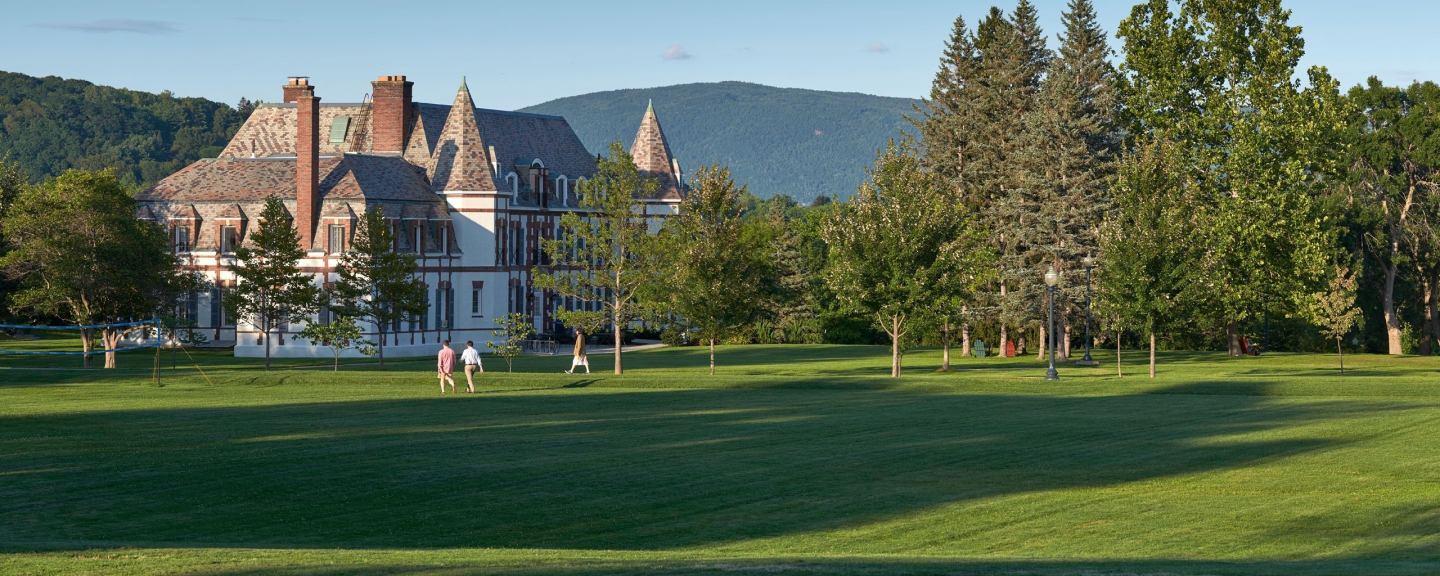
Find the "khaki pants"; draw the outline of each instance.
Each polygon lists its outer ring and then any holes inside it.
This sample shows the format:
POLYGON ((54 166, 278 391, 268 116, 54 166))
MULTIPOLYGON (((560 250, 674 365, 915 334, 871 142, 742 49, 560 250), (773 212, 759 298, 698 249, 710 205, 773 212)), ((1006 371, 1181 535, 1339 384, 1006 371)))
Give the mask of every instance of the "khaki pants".
POLYGON ((474 392, 473 375, 477 368, 477 365, 470 365, 468 364, 464 366, 464 371, 467 382, 467 392, 474 392))

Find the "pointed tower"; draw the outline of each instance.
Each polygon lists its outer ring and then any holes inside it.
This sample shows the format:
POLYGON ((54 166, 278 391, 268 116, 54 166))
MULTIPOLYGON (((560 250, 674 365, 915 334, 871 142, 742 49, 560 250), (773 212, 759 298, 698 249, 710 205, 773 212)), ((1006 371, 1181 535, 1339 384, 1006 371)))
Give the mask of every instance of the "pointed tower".
POLYGON ((654 198, 665 200, 681 200, 679 163, 674 158, 662 131, 651 100, 647 108, 632 146, 630 152, 641 174, 657 178, 660 182, 654 198))
POLYGON ((427 163, 426 172, 430 178, 433 191, 442 193, 450 191, 485 192, 497 191, 495 176, 478 129, 474 104, 464 79, 438 138, 436 147, 427 163))

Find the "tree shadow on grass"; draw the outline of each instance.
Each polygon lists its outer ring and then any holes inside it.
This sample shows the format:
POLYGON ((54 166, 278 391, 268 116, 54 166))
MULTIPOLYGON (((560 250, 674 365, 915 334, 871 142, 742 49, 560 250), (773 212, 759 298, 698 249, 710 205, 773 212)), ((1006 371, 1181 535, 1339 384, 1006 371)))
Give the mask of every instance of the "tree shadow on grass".
POLYGON ((950 504, 1013 494, 1112 484, 1232 468, 1343 444, 1332 438, 1205 442, 1204 438, 1270 430, 1379 408, 1348 403, 1276 404, 1251 396, 1174 398, 1150 395, 1090 397, 931 394, 902 391, 666 390, 598 393, 576 390, 549 394, 493 395, 260 406, 142 410, 0 418, 0 541, 155 544, 178 546, 368 548, 476 547, 659 550, 732 543, 868 525, 950 504))
POLYGON ((591 576, 622 574, 670 575, 821 574, 988 576, 997 574, 1035 576, 1174 576, 1178 575, 1315 576, 1363 574, 1369 576, 1429 574, 1440 568, 1440 562, 1397 562, 1348 560, 1275 562, 1122 561, 1105 562, 983 561, 906 559, 890 561, 874 559, 861 560, 799 559, 782 557, 771 559, 717 559, 689 561, 624 562, 591 560, 559 565, 490 565, 474 562, 437 561, 431 564, 317 563, 301 567, 275 567, 255 569, 227 569, 219 566, 185 573, 233 576, 264 576, 364 574, 450 575, 473 574, 591 576))

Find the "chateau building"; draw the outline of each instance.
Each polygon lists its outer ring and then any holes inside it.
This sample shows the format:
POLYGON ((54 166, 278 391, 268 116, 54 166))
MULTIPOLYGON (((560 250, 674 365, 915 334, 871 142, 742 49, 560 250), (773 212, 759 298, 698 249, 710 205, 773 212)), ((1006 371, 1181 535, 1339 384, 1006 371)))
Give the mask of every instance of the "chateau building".
MULTIPOLYGON (((303 326, 282 326, 269 344, 243 319, 227 318, 218 302, 235 282, 233 249, 248 243, 266 198, 280 197, 294 220, 307 253, 300 266, 321 284, 333 281, 338 260, 351 241, 357 219, 365 210, 382 209, 398 240, 395 250, 415 255, 418 276, 427 285, 429 312, 384 329, 387 356, 433 354, 438 341, 491 341, 497 318, 514 311, 530 316, 538 333, 552 333, 562 328, 554 319, 555 310, 594 307, 596 303, 570 300, 533 287, 531 271, 541 260, 540 240, 555 238, 560 215, 578 209, 576 184, 593 175, 597 163, 563 117, 476 108, 463 80, 451 106, 412 102, 412 85, 404 76, 382 76, 372 84, 372 98, 363 103, 323 103, 305 77, 294 77, 283 88, 283 102, 258 107, 218 158, 200 160, 138 194, 138 216, 164 226, 187 267, 205 275, 215 285, 208 294, 189 295, 181 308, 213 342, 234 342, 236 356, 262 356, 266 344, 275 356, 324 356, 330 352, 295 336, 303 326)), ((651 106, 644 115, 630 151, 640 169, 662 184, 654 197, 642 199, 647 216, 663 217, 679 210, 682 176, 651 106)), ((309 321, 328 322, 332 313, 323 310, 309 321)), ((382 332, 369 325, 367 338, 376 339, 382 332)))

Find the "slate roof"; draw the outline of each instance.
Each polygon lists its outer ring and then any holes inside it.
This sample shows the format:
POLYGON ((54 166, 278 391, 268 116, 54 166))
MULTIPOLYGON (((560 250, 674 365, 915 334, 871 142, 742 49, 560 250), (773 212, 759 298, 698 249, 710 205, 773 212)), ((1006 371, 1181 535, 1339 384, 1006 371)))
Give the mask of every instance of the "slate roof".
POLYGON ((648 106, 629 152, 641 174, 656 177, 659 181, 659 186, 655 193, 656 198, 664 200, 678 200, 682 199, 675 160, 665 139, 657 116, 652 105, 648 106))
MULTIPOLYGON (((297 124, 295 104, 266 104, 253 112, 219 156, 223 158, 262 158, 280 154, 293 154, 297 151, 295 139, 297 124)), ((319 151, 323 155, 351 152, 366 152, 370 150, 369 132, 370 106, 365 104, 327 104, 322 101, 319 111, 319 151), (329 135, 334 119, 339 116, 350 116, 351 122, 344 143, 334 144, 329 143, 329 135)))
POLYGON ((475 111, 468 88, 462 83, 426 168, 433 191, 498 191, 497 182, 477 122, 475 111))
MULTIPOLYGON (((498 176, 502 180, 512 160, 523 157, 541 158, 552 176, 564 175, 571 178, 594 175, 595 160, 563 117, 476 108, 465 90, 485 152, 492 146, 503 171, 498 176)), ((296 109, 294 104, 267 104, 254 111, 220 155, 221 158, 260 158, 295 153, 296 109)), ((369 132, 371 108, 369 104, 321 103, 319 149, 321 155, 371 151, 369 132), (329 131, 336 116, 351 116, 351 125, 344 143, 332 144, 328 142, 329 131)), ((403 158, 418 166, 426 166, 438 148, 438 141, 454 106, 414 103, 415 121, 412 125, 403 158)))
MULTIPOLYGON (((273 195, 285 199, 294 199, 296 195, 296 160, 291 158, 238 159, 232 158, 203 159, 192 164, 139 193, 135 199, 142 202, 236 202, 259 201, 273 195)), ((321 200, 342 199, 435 202, 439 200, 416 167, 397 157, 354 154, 346 154, 321 158, 319 165, 320 192, 321 200)))

